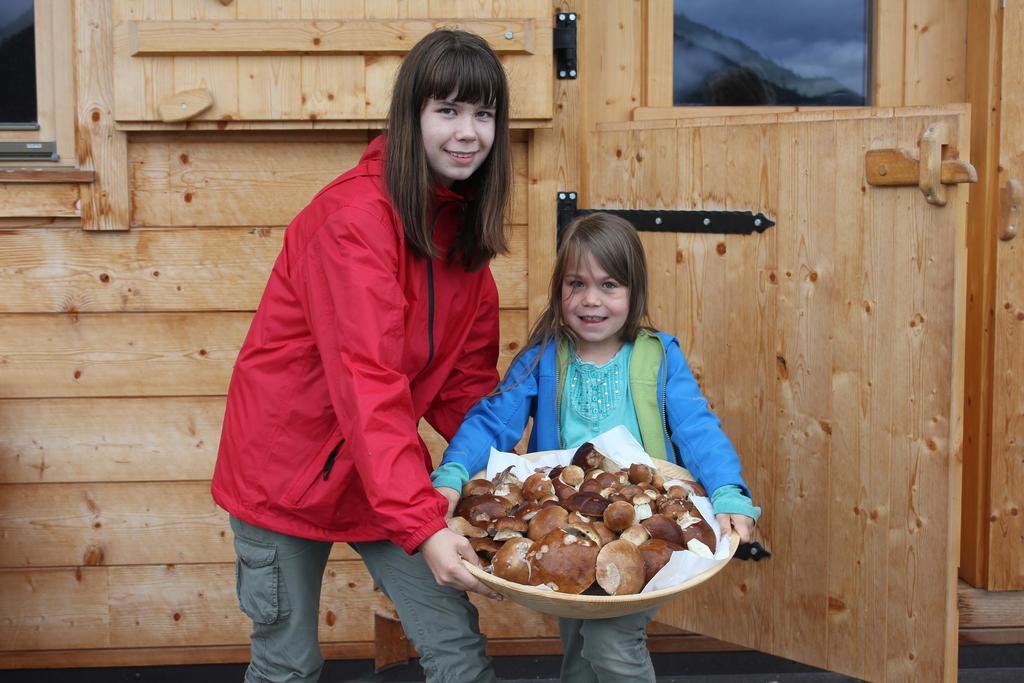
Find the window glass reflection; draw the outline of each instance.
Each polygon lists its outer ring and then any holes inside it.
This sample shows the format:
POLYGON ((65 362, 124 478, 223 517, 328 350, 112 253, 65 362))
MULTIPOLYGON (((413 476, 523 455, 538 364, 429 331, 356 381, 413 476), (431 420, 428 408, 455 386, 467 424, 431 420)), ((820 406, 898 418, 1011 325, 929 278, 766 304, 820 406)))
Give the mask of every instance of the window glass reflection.
POLYGON ((865 105, 870 87, 870 0, 786 0, 675 0, 674 35, 674 105, 865 105))

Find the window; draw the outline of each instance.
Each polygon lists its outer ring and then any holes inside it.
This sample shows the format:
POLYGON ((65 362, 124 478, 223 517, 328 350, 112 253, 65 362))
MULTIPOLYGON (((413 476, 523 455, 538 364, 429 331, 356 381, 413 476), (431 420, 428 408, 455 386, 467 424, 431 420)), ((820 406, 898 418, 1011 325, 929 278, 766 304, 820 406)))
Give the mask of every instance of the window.
POLYGON ((72 51, 72 14, 70 0, 3 0, 0 4, 0 167, 46 164, 62 166, 74 166, 74 118, 75 96, 72 51))
POLYGON ((36 96, 35 49, 35 21, 32 0, 9 0, 0 5, 0 81, 3 91, 0 101, 0 128, 38 127, 36 96))
POLYGON ((871 0, 795 0, 784 2, 773 0, 675 0, 673 51, 673 105, 747 105, 862 106, 869 103, 870 82, 871 0))

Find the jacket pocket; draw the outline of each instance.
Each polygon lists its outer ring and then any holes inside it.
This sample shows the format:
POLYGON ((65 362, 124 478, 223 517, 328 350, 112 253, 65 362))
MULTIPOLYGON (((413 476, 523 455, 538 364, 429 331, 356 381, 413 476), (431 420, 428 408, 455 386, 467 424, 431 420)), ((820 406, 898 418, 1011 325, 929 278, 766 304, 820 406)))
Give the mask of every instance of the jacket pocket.
POLYGON ((304 500, 311 489, 318 484, 329 479, 335 464, 345 440, 339 433, 334 433, 310 462, 300 473, 284 495, 283 502, 287 507, 296 508, 302 508, 304 500))
POLYGON ((280 619, 288 616, 287 611, 282 612, 280 605, 280 584, 281 580, 276 546, 257 545, 236 536, 235 547, 237 557, 236 566, 236 590, 240 609, 256 623, 263 624, 275 624, 280 619))

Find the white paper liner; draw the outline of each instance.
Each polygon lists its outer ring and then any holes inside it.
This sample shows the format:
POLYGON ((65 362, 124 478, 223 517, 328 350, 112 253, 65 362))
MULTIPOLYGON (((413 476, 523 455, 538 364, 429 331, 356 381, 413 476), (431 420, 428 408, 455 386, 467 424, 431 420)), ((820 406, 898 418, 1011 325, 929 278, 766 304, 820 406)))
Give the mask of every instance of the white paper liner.
MULTIPOLYGON (((710 525, 718 540, 714 559, 706 558, 686 549, 673 552, 669 561, 640 592, 645 593, 678 585, 729 559, 730 544, 721 538, 721 530, 708 497, 691 496, 690 499, 710 525)), ((547 451, 532 461, 513 453, 502 452, 491 448, 486 474, 489 479, 512 465, 515 477, 524 480, 539 468, 570 464, 576 449, 547 451)), ((620 425, 590 440, 595 448, 624 468, 635 462, 652 466, 654 462, 628 430, 620 425)))

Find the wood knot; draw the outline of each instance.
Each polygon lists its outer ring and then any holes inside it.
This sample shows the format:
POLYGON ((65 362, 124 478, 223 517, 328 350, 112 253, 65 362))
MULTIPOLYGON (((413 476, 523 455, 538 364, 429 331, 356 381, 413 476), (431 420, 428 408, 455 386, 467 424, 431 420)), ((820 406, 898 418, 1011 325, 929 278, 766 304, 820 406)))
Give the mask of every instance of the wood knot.
POLYGON ((179 157, 181 163, 184 164, 188 164, 189 162, 189 157, 186 153, 182 153, 179 157))
POLYGON ((336 616, 334 612, 328 609, 325 616, 325 621, 328 626, 333 626, 336 622, 336 616))
POLYGON ((183 197, 183 198, 186 203, 190 203, 192 201, 193 197, 192 193, 190 192, 186 192, 183 197))
POLYGON ((776 358, 777 362, 777 366, 779 374, 782 379, 788 379, 788 367, 786 359, 780 354, 776 358))
POLYGON ((110 279, 110 276, 106 273, 101 273, 99 276, 99 280, 103 283, 109 283, 110 279))
POLYGON ((100 546, 95 544, 88 546, 83 556, 82 564, 85 566, 97 566, 102 564, 104 556, 104 552, 100 546))
POLYGON ((727 252, 727 245, 723 242, 719 242, 716 246, 716 252, 720 255, 725 255, 727 252))
POLYGON ((94 122, 99 122, 101 118, 101 114, 97 111, 93 111, 91 115, 91 120, 94 122))

